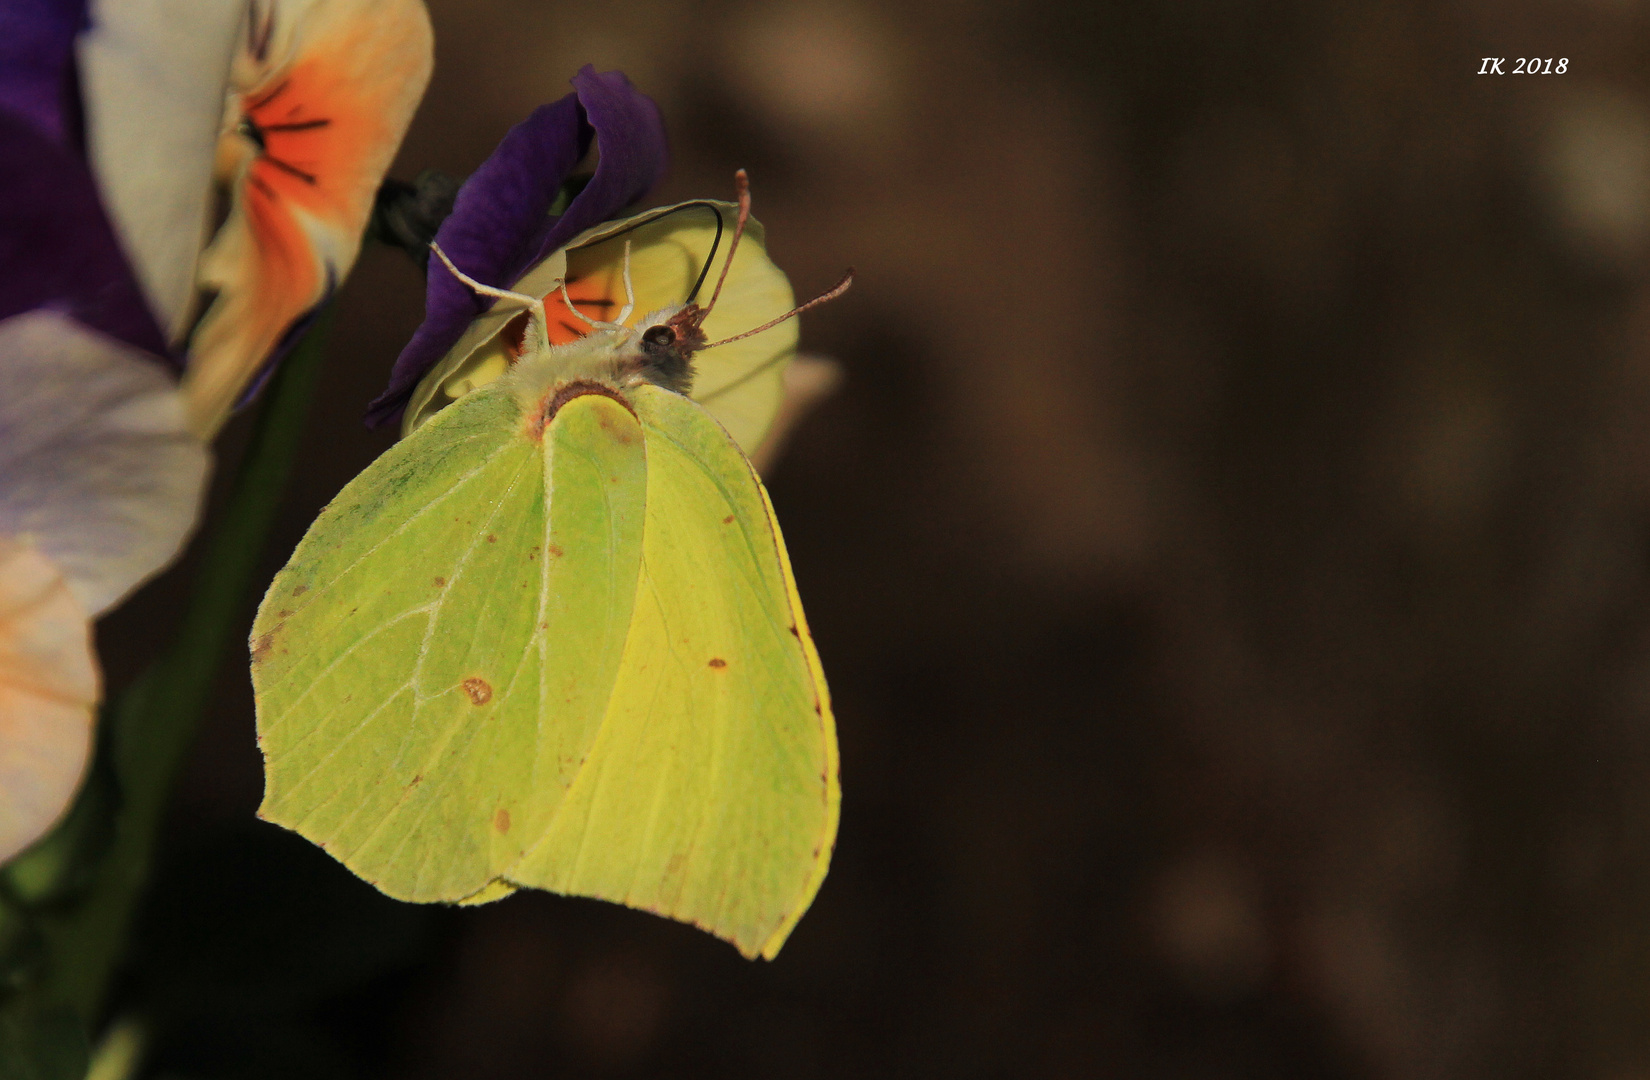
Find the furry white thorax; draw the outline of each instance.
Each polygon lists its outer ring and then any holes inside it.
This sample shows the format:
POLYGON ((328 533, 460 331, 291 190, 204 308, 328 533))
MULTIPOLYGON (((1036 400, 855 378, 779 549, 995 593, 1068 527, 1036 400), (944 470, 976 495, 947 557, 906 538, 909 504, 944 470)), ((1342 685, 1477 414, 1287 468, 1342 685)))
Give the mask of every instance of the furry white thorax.
POLYGON ((500 377, 526 404, 541 401, 547 392, 573 381, 590 381, 625 390, 649 381, 651 362, 642 349, 642 334, 652 327, 664 324, 687 305, 677 303, 649 313, 630 326, 614 322, 597 321, 588 335, 561 345, 550 345, 535 312, 530 314, 521 358, 500 377))
POLYGON ((578 381, 597 382, 621 391, 649 381, 686 394, 692 375, 691 363, 684 357, 679 360, 683 368, 672 386, 659 378, 657 362, 643 351, 642 335, 654 327, 664 325, 689 305, 668 305, 646 315, 633 326, 624 325, 633 311, 634 291, 630 274, 630 240, 625 241, 623 271, 626 301, 616 322, 594 320, 579 312, 567 293, 565 282, 560 282, 561 296, 569 312, 590 325, 592 331, 575 341, 556 346, 549 343, 546 311, 541 298, 483 284, 458 269, 438 244, 431 243, 431 250, 455 277, 479 294, 521 307, 527 314, 520 358, 503 373, 500 383, 515 392, 524 405, 530 407, 559 386, 578 381))

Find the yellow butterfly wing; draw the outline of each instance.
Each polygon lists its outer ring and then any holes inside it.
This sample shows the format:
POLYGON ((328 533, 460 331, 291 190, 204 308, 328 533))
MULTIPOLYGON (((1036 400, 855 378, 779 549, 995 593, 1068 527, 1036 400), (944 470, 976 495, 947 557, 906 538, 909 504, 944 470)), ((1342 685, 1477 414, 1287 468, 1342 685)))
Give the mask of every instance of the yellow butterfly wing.
POLYGON ((540 432, 509 389, 496 385, 469 396, 384 454, 325 509, 268 591, 253 629, 253 681, 267 784, 260 816, 307 836, 387 894, 410 901, 479 901, 499 895, 494 883, 544 831, 602 725, 629 630, 640 557, 645 468, 640 427, 624 406, 607 397, 580 398, 540 432))
POLYGON ((733 440, 697 404, 649 385, 629 394, 642 423, 648 464, 641 574, 629 633, 606 717, 596 740, 543 837, 503 876, 515 884, 608 899, 691 923, 732 942, 747 956, 774 956, 816 893, 825 875, 836 834, 840 796, 834 723, 821 668, 806 625, 780 532, 761 483, 733 440))

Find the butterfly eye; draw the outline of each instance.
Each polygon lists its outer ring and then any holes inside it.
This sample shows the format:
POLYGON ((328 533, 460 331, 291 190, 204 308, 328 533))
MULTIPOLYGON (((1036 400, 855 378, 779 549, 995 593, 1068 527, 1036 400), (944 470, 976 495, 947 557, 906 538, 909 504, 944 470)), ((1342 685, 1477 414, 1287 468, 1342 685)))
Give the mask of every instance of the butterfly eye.
POLYGON ((674 344, 676 340, 676 335, 673 329, 667 325, 656 325, 646 330, 642 336, 644 344, 655 346, 668 346, 674 344))

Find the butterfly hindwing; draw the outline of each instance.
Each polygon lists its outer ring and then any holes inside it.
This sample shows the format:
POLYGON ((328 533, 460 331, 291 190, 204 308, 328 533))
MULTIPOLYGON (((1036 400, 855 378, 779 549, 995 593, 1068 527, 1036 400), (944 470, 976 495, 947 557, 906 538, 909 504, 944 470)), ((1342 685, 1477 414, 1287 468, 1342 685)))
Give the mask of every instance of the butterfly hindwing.
POLYGON ((835 738, 828 697, 796 595, 782 540, 759 481, 731 437, 697 405, 666 391, 646 385, 630 393, 645 431, 648 465, 642 569, 629 637, 606 721, 576 781, 542 841, 506 876, 518 884, 613 900, 693 923, 731 941, 748 956, 775 954, 821 884, 834 842, 839 800, 835 738))

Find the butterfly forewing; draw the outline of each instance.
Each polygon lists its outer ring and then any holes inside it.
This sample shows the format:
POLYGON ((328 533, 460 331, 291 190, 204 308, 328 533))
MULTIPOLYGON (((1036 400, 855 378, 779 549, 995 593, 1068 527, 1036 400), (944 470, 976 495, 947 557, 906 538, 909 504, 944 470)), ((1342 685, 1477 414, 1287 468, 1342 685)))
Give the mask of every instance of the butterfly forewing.
POLYGON ((260 735, 268 766, 264 816, 302 832, 391 895, 413 900, 458 900, 484 889, 546 827, 602 720, 628 627, 640 554, 645 466, 639 425, 617 401, 577 399, 538 435, 508 391, 490 388, 458 403, 374 463, 324 511, 267 597, 254 632, 260 735))

